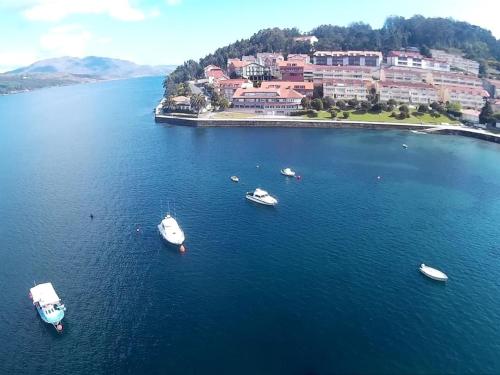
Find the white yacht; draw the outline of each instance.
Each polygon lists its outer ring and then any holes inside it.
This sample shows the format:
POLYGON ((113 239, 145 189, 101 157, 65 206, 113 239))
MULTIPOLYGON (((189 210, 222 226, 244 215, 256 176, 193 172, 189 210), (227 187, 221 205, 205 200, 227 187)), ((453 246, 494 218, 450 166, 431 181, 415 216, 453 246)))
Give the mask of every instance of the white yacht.
POLYGON ((420 268, 420 272, 422 273, 426 276, 432 279, 439 281, 447 281, 448 279, 447 275, 441 271, 440 271, 436 269, 425 265, 426 264, 421 264, 420 268))
POLYGON ((279 201, 277 199, 269 195, 267 191, 258 188, 253 192, 248 192, 246 193, 246 197, 247 199, 260 204, 272 206, 276 205, 279 201))
POLYGON ((163 238, 168 242, 174 245, 181 245, 185 242, 185 237, 184 233, 180 227, 175 219, 168 213, 158 226, 159 231, 163 238))
POLYGON ((238 177, 233 175, 233 176, 230 177, 230 179, 234 182, 239 182, 239 178, 238 177))
POLYGON ((35 306, 42 320, 47 323, 52 324, 58 332, 62 332, 63 328, 62 321, 64 317, 66 309, 64 305, 61 301, 50 282, 36 285, 30 289, 30 297, 34 306, 35 306))
POLYGON ((292 169, 287 167, 288 168, 281 169, 281 174, 288 177, 295 177, 296 173, 292 169))

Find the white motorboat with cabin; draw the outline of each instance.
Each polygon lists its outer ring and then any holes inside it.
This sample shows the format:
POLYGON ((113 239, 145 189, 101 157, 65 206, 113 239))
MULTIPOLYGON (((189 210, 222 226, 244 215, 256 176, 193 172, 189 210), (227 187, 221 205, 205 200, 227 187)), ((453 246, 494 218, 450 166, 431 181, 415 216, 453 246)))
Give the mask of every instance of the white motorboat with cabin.
POLYGON ((33 304, 36 308, 38 313, 43 321, 53 325, 58 332, 62 332, 63 326, 61 322, 64 317, 66 309, 54 289, 51 283, 47 283, 39 284, 30 289, 30 297, 32 300, 33 304))
POLYGON ((431 267, 424 265, 426 264, 421 264, 420 268, 420 272, 426 276, 432 279, 439 281, 446 281, 448 280, 448 276, 444 273, 441 271, 431 267))
POLYGON ((246 195, 246 199, 247 199, 254 202, 265 205, 272 206, 276 205, 279 201, 277 199, 269 195, 267 191, 258 188, 253 192, 247 192, 246 195))
POLYGON ((162 237, 168 242, 174 245, 182 246, 185 240, 185 236, 182 230, 175 219, 169 214, 168 213, 158 226, 159 231, 162 237))
POLYGON ((293 169, 286 167, 288 168, 281 169, 281 174, 288 177, 295 177, 296 173, 296 172, 292 170, 293 169))
POLYGON ((238 177, 233 175, 233 176, 230 177, 230 179, 234 182, 239 182, 239 178, 238 177))

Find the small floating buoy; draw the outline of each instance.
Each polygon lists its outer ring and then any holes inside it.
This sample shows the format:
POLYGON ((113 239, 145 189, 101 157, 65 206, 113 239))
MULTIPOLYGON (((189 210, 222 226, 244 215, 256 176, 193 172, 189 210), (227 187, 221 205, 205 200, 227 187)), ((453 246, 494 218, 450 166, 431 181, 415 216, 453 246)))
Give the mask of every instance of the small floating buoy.
POLYGON ((90 217, 92 220, 94 217, 94 216, 91 212, 90 217))
POLYGON ((56 327, 56 329, 59 333, 60 332, 64 329, 63 328, 62 324, 58 324, 56 327))
POLYGON ((181 253, 184 253, 186 250, 184 246, 185 245, 180 245, 179 250, 181 253))
POLYGON ((381 176, 377 176, 377 179, 380 180, 381 178, 381 176))
POLYGON ((299 174, 297 177, 296 175, 297 180, 301 180, 301 176, 299 174))

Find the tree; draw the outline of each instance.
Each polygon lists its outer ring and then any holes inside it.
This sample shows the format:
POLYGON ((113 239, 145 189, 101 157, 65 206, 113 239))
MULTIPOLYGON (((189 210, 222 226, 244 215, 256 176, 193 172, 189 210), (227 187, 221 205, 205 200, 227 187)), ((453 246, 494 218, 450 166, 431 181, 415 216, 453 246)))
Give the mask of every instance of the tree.
POLYGON ((165 100, 163 103, 162 108, 163 110, 169 112, 167 111, 172 111, 173 108, 175 104, 175 102, 172 95, 169 95, 165 100))
POLYGON ((435 101, 431 103, 430 107, 435 111, 441 113, 444 111, 443 105, 435 101))
POLYGON ((376 103, 371 107, 371 111, 377 113, 381 113, 384 109, 384 103, 376 103))
POLYGON ((320 86, 314 86, 313 93, 313 98, 322 98, 324 93, 323 92, 323 87, 322 85, 320 86))
POLYGON ((400 112, 406 114, 404 115, 409 114, 410 111, 408 105, 404 104, 400 106, 399 109, 400 112))
POLYGON ((339 109, 344 110, 348 107, 347 106, 345 102, 346 101, 339 99, 341 100, 338 100, 336 104, 339 109))
POLYGON ((323 106, 325 109, 329 109, 333 107, 335 104, 335 100, 330 96, 325 96, 327 97, 323 97, 323 106))
POLYGON ((321 111, 323 108, 323 103, 321 99, 320 98, 316 98, 311 101, 311 107, 317 111, 321 111))
POLYGON ((356 98, 351 98, 353 99, 348 100, 348 103, 351 108, 356 108, 358 106, 359 102, 356 98))
POLYGON ((337 111, 335 109, 331 108, 330 108, 329 112, 332 119, 335 119, 337 116, 337 111))
POLYGON ((420 104, 418 107, 418 112, 423 113, 427 113, 429 110, 428 106, 424 104, 420 104))
POLYGON ((479 120, 481 124, 490 124, 495 122, 496 121, 493 116, 493 113, 494 115, 491 105, 490 101, 486 101, 485 104, 481 110, 479 117, 479 120))
POLYGON ((205 96, 201 94, 193 94, 190 99, 190 103, 192 110, 194 110, 198 115, 201 111, 206 105, 207 104, 205 96))
POLYGON ((392 99, 390 99, 387 101, 387 105, 392 107, 393 109, 397 104, 396 100, 392 99))
POLYGON ((304 109, 310 109, 311 107, 311 99, 307 97, 303 97, 301 100, 301 105, 303 108, 304 109))
POLYGON ((220 110, 224 110, 230 107, 230 103, 228 99, 224 97, 220 97, 222 98, 219 101, 219 108, 220 110))
POLYGON ((343 112, 343 117, 344 119, 348 119, 350 115, 350 113, 346 111, 343 112))
POLYGON ((446 104, 446 108, 447 112, 456 116, 460 116, 461 114, 461 104, 458 102, 447 102, 446 104))
POLYGON ((362 110, 366 112, 371 110, 372 108, 372 104, 368 101, 362 101, 360 104, 361 111, 362 110))

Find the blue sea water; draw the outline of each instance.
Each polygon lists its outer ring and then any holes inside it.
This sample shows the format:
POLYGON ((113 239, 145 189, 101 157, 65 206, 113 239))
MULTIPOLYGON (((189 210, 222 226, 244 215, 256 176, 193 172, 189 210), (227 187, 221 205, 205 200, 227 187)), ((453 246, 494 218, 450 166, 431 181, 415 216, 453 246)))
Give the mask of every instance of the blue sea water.
POLYGON ((0 368, 1 374, 327 374, 344 373, 375 374, 500 373, 500 145, 455 136, 419 135, 404 131, 294 129, 200 129, 154 124, 151 111, 162 93, 161 78, 146 78, 41 90, 30 93, 0 97, 0 368), (27 295, 34 282, 51 281, 66 304, 65 332, 60 336, 40 320, 27 295), (156 228, 169 202, 187 236, 185 255, 161 241, 156 228), (280 199, 276 208, 258 206, 244 199, 245 192, 261 186, 280 199), (421 262, 440 268, 451 277, 446 286, 425 278, 417 271, 421 262), (302 177, 301 181, 280 176, 279 169, 291 165, 302 177), (239 185, 228 180, 232 174, 240 176, 239 185))

